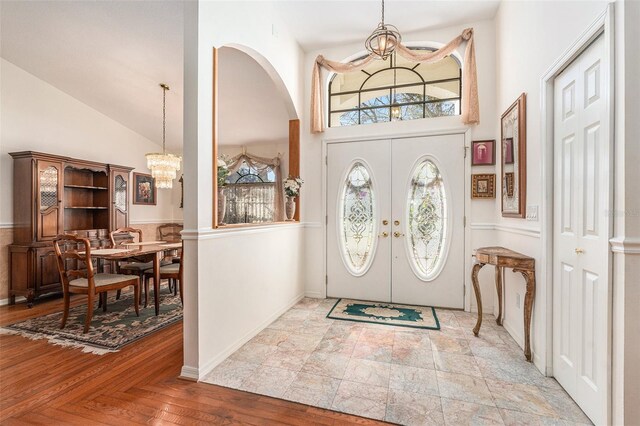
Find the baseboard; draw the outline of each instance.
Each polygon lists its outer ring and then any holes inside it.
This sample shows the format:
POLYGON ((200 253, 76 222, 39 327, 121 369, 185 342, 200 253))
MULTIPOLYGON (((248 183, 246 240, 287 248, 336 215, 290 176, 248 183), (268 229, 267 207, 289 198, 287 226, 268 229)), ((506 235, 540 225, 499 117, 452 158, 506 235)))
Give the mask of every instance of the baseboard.
POLYGON ((198 369, 195 367, 187 366, 183 366, 179 378, 182 379, 190 381, 198 381, 198 369))
POLYGON ((323 294, 321 292, 313 291, 307 291, 306 293, 305 291, 304 297, 320 299, 324 299, 325 298, 323 294))
MULTIPOLYGON (((4 299, 0 299, 0 306, 4 306, 9 304, 10 299, 8 298, 4 299)), ((26 302, 26 298, 21 296, 17 296, 16 299, 16 303, 21 303, 26 302)))
POLYGON ((220 354, 204 364, 198 371, 198 380, 205 376, 215 368, 219 364, 227 358, 233 353, 263 330, 279 317, 294 306, 298 302, 305 297, 304 293, 296 296, 287 303, 282 308, 278 310, 259 325, 232 344, 220 354))
POLYGON ((524 343, 523 345, 524 338, 521 334, 516 331, 511 325, 509 321, 503 320, 503 324, 502 324, 505 329, 511 336, 522 349, 524 348, 524 343))

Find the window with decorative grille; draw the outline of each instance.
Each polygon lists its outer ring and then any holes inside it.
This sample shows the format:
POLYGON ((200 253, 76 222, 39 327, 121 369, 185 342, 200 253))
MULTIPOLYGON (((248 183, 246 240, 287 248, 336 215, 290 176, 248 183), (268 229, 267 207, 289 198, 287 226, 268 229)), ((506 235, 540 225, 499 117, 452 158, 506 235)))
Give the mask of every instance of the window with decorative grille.
POLYGON ((446 116, 459 115, 461 98, 461 72, 460 63, 451 56, 432 64, 412 62, 395 53, 384 61, 380 60, 373 61, 362 71, 333 75, 329 87, 329 127, 335 127, 446 116))

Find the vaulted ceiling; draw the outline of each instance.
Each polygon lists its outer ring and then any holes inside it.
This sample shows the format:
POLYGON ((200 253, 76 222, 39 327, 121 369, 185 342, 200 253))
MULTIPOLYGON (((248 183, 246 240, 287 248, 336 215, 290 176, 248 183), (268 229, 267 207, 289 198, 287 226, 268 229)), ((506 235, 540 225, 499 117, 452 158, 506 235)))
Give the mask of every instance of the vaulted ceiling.
MULTIPOLYGON (((0 53, 3 58, 153 141, 161 144, 162 114, 162 91, 158 85, 166 82, 171 88, 167 95, 167 146, 178 150, 182 147, 183 21, 183 2, 170 0, 126 1, 2 1, 0 5, 0 53)), ((369 0, 322 1, 289 0, 274 2, 274 6, 303 49, 310 50, 363 40, 376 26, 380 18, 380 2, 369 0)), ((416 1, 386 0, 386 21, 396 25, 404 33, 431 27, 441 27, 490 18, 495 15, 500 1, 490 0, 441 1, 427 0, 416 1)))

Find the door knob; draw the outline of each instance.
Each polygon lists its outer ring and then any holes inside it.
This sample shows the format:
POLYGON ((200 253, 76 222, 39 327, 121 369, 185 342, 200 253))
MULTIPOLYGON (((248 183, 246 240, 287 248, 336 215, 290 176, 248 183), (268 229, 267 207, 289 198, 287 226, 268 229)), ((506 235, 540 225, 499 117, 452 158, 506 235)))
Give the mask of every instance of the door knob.
POLYGON ((575 251, 576 254, 583 254, 585 252, 584 249, 580 248, 576 248, 575 251))
POLYGON ((399 220, 395 220, 394 223, 395 226, 399 226, 400 225, 400 221, 399 220))
POLYGON ((404 234, 400 232, 397 231, 393 233, 394 237, 399 238, 402 236, 404 236, 404 234))
POLYGON ((384 231, 386 232, 383 232, 378 236, 384 238, 388 237, 389 233, 388 235, 388 232, 384 231))
POLYGON ((385 219, 385 220, 382 221, 383 226, 384 225, 388 225, 389 223, 389 221, 385 219))

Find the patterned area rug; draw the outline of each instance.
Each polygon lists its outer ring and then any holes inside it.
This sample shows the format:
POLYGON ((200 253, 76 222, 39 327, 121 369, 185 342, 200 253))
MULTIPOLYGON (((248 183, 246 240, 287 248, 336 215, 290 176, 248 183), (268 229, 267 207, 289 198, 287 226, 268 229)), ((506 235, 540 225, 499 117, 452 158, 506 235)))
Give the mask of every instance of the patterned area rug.
POLYGON ((434 308, 421 306, 405 305, 390 303, 372 302, 344 299, 339 299, 327 316, 327 318, 351 321, 373 323, 416 328, 440 330, 440 325, 434 308))
POLYGON ((182 319, 183 313, 180 297, 166 291, 160 298, 160 312, 157 317, 152 303, 146 308, 140 307, 140 317, 136 316, 132 301, 133 293, 124 293, 118 301, 114 295, 108 298, 107 312, 103 312, 96 302, 91 326, 87 334, 82 334, 87 308, 85 304, 71 308, 65 329, 60 329, 62 312, 50 314, 15 323, 2 328, 0 332, 10 334, 18 334, 34 340, 46 338, 50 343, 63 346, 82 348, 84 352, 102 354, 118 351, 124 346, 182 319))

